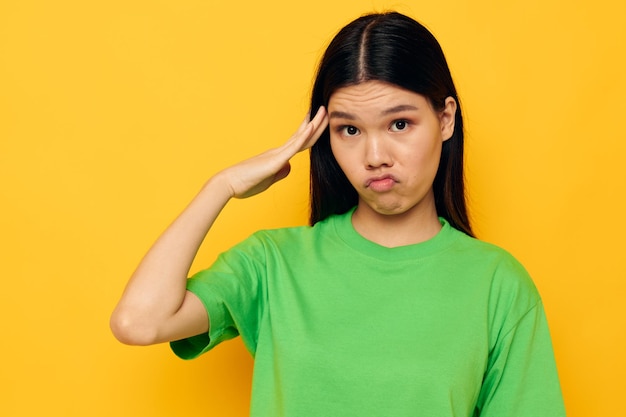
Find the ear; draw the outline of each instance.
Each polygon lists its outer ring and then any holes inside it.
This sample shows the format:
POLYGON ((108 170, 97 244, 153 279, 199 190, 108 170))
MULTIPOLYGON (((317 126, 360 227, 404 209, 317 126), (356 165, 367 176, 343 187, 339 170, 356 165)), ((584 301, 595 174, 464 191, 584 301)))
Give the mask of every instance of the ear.
POLYGON ((451 138, 454 132, 455 122, 455 118, 457 107, 456 100, 450 96, 445 99, 444 109, 439 113, 440 124, 443 141, 445 141, 451 138))

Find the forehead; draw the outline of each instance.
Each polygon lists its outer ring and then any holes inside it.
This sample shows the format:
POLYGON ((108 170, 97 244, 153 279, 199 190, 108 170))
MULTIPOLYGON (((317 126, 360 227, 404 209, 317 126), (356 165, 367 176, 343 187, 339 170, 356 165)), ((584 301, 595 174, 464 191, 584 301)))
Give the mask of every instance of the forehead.
POLYGON ((423 96, 395 85, 378 81, 369 81, 340 88, 335 91, 330 97, 328 107, 331 112, 334 110, 349 111, 383 111, 389 108, 403 105, 421 108, 429 105, 428 100, 423 96))

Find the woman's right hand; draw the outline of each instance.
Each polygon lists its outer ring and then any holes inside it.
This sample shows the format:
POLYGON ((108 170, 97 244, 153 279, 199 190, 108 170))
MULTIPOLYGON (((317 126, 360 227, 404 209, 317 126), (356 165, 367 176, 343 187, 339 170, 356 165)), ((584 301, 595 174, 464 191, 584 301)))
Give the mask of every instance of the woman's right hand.
POLYGON ((220 172, 216 175, 222 178, 230 191, 230 196, 236 198, 246 198, 263 192, 276 182, 286 177, 290 171, 290 159, 296 154, 313 146, 328 124, 328 116, 325 108, 321 106, 312 120, 307 116, 298 129, 285 144, 279 147, 270 150, 232 166, 220 172))
POLYGON ((295 154, 312 146, 320 136, 328 124, 327 112, 322 106, 311 122, 307 117, 293 136, 283 145, 221 171, 208 181, 199 193, 157 240, 150 249, 131 278, 111 318, 111 327, 116 337, 124 343, 144 345, 185 338, 208 331, 211 322, 203 305, 197 297, 186 290, 186 282, 189 269, 200 245, 217 217, 230 198, 244 198, 260 193, 277 181, 287 176, 289 172, 289 161, 295 154))

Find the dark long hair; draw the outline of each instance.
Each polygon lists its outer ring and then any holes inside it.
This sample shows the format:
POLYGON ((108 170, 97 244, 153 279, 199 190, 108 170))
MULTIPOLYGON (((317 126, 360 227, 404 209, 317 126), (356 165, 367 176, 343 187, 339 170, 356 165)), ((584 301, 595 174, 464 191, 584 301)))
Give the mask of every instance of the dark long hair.
MULTIPOLYGON (((436 112, 444 109, 446 97, 453 97, 457 103, 454 132, 451 138, 443 142, 440 163, 433 185, 437 214, 445 219, 455 228, 473 236, 466 207, 463 167, 463 147, 464 138, 461 105, 443 51, 434 36, 423 26, 411 18, 395 12, 362 16, 341 29, 328 46, 320 63, 313 88, 311 102, 311 114, 315 114, 320 106, 328 106, 331 95, 339 88, 372 80, 390 83, 424 96, 430 101, 436 112)), ((331 150, 329 129, 327 129, 310 150, 310 166, 311 206, 310 223, 314 224, 333 214, 345 213, 358 203, 358 195, 339 166, 331 150)))

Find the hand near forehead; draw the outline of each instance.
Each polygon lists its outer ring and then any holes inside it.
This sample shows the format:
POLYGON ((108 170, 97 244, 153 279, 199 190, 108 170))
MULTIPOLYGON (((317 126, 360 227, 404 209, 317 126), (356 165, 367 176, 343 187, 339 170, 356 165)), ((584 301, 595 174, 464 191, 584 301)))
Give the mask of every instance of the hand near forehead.
POLYGON ((189 270, 200 245, 224 206, 231 197, 244 198, 260 193, 289 174, 289 160, 296 154, 313 146, 329 123, 325 108, 320 108, 313 120, 305 119, 298 129, 285 144, 237 164, 220 172, 206 183, 199 193, 157 240, 145 256, 130 280, 111 318, 111 327, 117 338, 125 343, 145 345, 180 339, 207 332, 210 326, 210 321, 205 308, 198 298, 186 290, 186 283, 189 270))
POLYGON ((313 146, 329 123, 325 108, 321 107, 311 121, 307 115, 298 129, 287 142, 277 148, 271 149, 261 154, 241 162, 219 173, 227 182, 232 197, 239 198, 246 198, 263 192, 276 182, 286 177, 290 171, 289 160, 296 154, 313 146))

